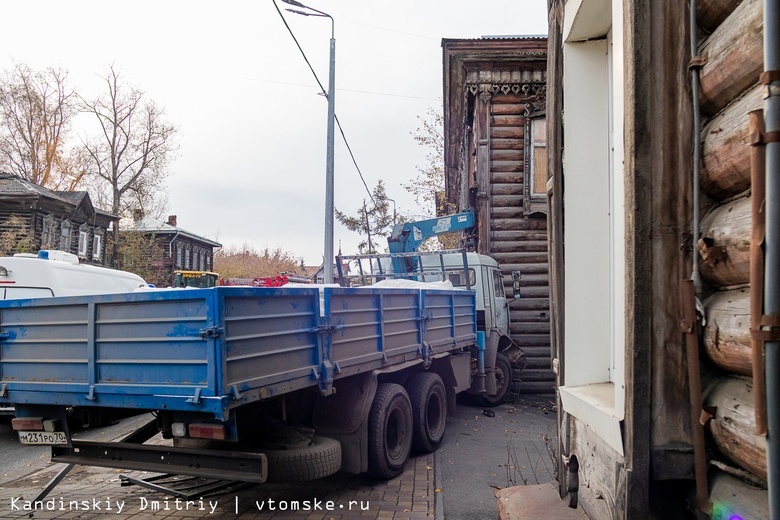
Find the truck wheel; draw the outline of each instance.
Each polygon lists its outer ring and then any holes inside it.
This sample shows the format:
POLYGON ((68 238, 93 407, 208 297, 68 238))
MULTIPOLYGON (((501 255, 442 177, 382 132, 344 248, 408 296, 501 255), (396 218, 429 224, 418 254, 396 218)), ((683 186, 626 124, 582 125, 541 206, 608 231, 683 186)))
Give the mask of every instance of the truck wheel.
POLYGON ((496 395, 482 395, 480 401, 483 406, 493 407, 502 403, 508 391, 511 384, 512 374, 512 367, 507 357, 503 353, 498 353, 496 359, 495 367, 496 387, 496 395))
POLYGON ((413 416, 413 434, 412 447, 414 451, 424 453, 434 452, 440 445, 444 436, 446 425, 447 406, 446 389, 439 375, 431 372, 423 372, 412 377, 407 386, 410 401, 412 406, 413 416))
POLYGON ((286 450, 263 450, 268 462, 268 475, 267 482, 301 482, 325 477, 337 472, 341 466, 341 446, 338 440, 326 437, 313 436, 308 447, 286 450))
POLYGON ((411 448, 413 420, 411 404, 406 390, 400 385, 392 383, 383 383, 378 386, 368 417, 368 474, 373 477, 383 479, 390 479, 401 473, 410 453, 411 448))

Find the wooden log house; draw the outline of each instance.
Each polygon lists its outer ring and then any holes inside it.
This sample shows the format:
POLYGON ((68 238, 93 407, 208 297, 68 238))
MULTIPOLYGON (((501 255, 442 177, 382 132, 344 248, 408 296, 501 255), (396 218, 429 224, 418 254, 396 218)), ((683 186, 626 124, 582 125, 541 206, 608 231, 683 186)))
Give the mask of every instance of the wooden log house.
MULTIPOLYGON (((761 0, 696 0, 695 5, 695 57, 691 51, 689 3, 637 0, 607 3, 599 0, 553 0, 549 3, 548 122, 548 173, 552 346, 558 368, 560 469, 566 456, 578 455, 579 502, 591 519, 647 519, 652 509, 658 518, 686 518, 691 502, 714 518, 768 518, 766 479, 766 438, 756 434, 750 304, 752 203, 750 112, 762 108, 763 9, 761 0), (691 277, 694 247, 703 283, 699 296, 706 319, 700 332, 701 380, 703 404, 712 414, 704 429, 707 496, 695 502, 694 435, 701 411, 692 406, 683 321, 680 282, 691 277), (701 170, 693 179, 694 95, 701 114, 701 170), (692 240, 694 182, 701 188, 699 241, 692 240), (612 253, 598 257, 588 246, 600 243, 612 253), (699 91, 692 93, 691 69, 699 71, 699 91), (611 348, 599 359, 598 348, 606 340, 611 348), (599 301, 598 288, 609 286, 599 301), (598 310, 606 302, 612 312, 598 310)), ((561 496, 567 493, 567 480, 560 481, 561 496)))
POLYGON ((512 298, 512 271, 521 271, 521 298, 510 303, 511 337, 524 351, 529 363, 520 375, 519 392, 553 392, 554 376, 551 370, 550 348, 549 278, 547 249, 546 156, 546 37, 489 38, 465 40, 443 39, 444 83, 445 170, 447 200, 459 211, 474 208, 478 230, 477 252, 489 255, 498 261, 502 270, 507 298, 512 298))

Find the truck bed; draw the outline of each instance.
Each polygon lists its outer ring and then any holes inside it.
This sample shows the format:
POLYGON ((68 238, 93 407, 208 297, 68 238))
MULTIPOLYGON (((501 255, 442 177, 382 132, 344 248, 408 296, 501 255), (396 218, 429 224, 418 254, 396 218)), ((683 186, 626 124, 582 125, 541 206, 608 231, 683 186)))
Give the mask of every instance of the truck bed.
POLYGON ((207 412, 225 420, 231 407, 316 385, 325 395, 331 391, 333 379, 472 346, 476 340, 476 308, 472 291, 360 288, 303 288, 218 287, 210 289, 154 290, 125 294, 0 301, 0 404, 39 404, 175 410, 207 412))

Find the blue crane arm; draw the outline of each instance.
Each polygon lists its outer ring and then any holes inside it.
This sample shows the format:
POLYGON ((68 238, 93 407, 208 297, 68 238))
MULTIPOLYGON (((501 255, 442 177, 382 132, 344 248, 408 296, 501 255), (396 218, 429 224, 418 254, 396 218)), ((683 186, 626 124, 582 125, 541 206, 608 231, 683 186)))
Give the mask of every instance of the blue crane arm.
MULTIPOLYGON (((392 233, 388 239, 389 253, 409 253, 418 251, 422 243, 429 238, 472 228, 476 222, 472 209, 465 212, 425 220, 402 223, 394 226, 392 233)), ((408 272, 414 269, 414 265, 408 265, 409 261, 405 262, 398 258, 393 258, 395 272, 408 272)), ((413 259, 409 259, 414 264, 417 263, 413 259)))

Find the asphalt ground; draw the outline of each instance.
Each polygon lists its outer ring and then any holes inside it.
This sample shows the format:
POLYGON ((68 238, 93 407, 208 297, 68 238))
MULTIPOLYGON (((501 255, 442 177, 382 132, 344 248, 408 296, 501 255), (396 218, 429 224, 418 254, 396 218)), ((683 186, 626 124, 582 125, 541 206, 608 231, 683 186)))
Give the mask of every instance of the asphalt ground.
POLYGON ((441 475, 437 482, 442 505, 443 518, 447 520, 494 520, 498 518, 497 501, 494 494, 497 490, 520 485, 532 485, 550 482, 557 479, 553 450, 557 449, 556 414, 553 395, 518 395, 513 402, 490 408, 485 408, 461 398, 454 417, 449 417, 444 441, 435 456, 436 471, 441 475))

